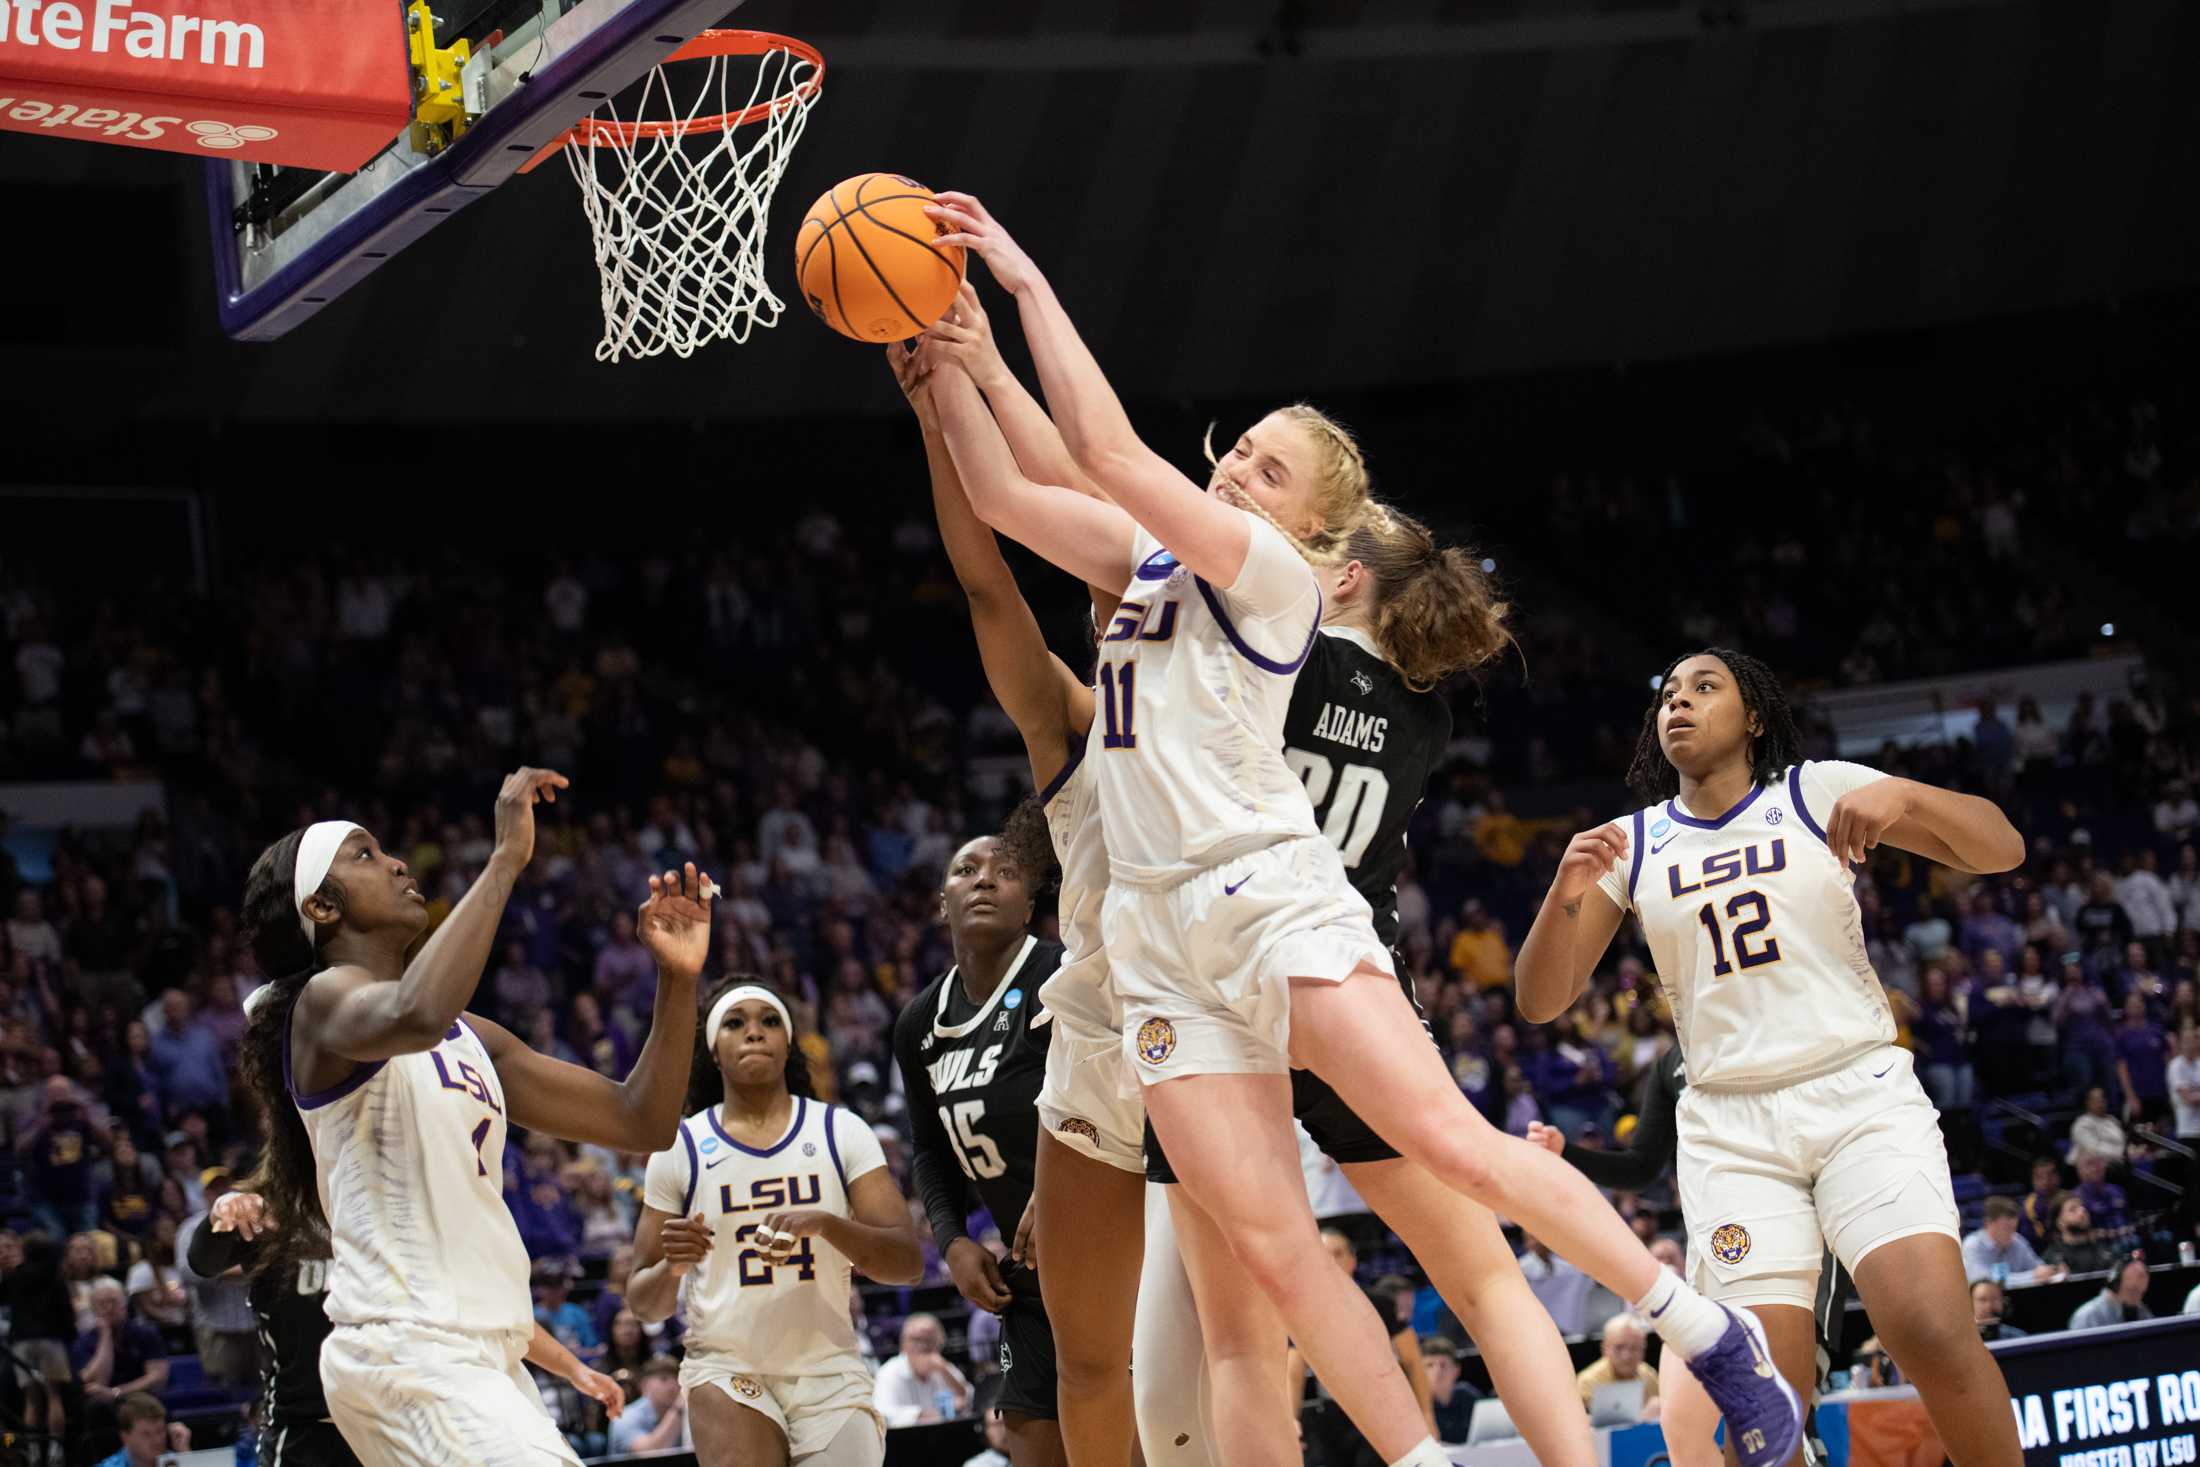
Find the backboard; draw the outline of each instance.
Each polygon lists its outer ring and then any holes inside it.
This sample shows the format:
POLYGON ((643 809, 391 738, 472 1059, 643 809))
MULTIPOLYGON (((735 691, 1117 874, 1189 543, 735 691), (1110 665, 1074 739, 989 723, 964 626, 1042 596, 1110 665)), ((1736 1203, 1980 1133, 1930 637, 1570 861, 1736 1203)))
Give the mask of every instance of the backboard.
MULTIPOLYGON (((504 182, 601 101, 624 90, 688 40, 739 7, 743 0, 442 0, 425 49, 445 66, 448 89, 458 95, 444 110, 465 120, 459 127, 410 126, 354 175, 219 160, 208 162, 206 187, 217 299, 223 330, 236 339, 261 341, 279 338, 453 214, 504 182)), ((436 70, 416 67, 424 86, 436 70)), ((416 60, 423 44, 415 23, 416 60)))

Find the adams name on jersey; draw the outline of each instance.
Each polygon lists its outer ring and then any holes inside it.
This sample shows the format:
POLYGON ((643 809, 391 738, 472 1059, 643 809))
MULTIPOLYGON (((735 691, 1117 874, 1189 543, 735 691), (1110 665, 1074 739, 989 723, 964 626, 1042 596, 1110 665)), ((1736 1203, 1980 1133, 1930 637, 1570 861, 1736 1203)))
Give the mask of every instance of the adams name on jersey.
POLYGON ((843 1217, 852 1216, 847 1190, 855 1180, 886 1164, 872 1128, 846 1109, 797 1096, 788 1129, 774 1145, 758 1148, 733 1140, 720 1125, 717 1105, 684 1120, 675 1146, 651 1156, 645 1175, 646 1205, 675 1216, 703 1215, 712 1227, 714 1246, 680 1281, 679 1307, 690 1351, 705 1351, 737 1370, 770 1375, 830 1375, 846 1373, 859 1354, 848 1304, 854 1265, 820 1235, 805 1239, 784 1262, 770 1264, 753 1244, 753 1235, 769 1212, 810 1207, 843 1217))
POLYGON ((1701 818, 1672 799, 1624 818, 1630 852, 1598 885, 1618 906, 1637 915, 1673 1013, 1691 1084, 1707 1090, 1772 1088, 1831 1072, 1870 1049, 1893 1042, 1895 1029, 1885 993, 1870 963, 1850 870, 1825 843, 1823 824, 1839 796, 1886 776, 1865 766, 1839 761, 1808 761, 1759 786, 1717 818, 1701 818))
POLYGON ((1405 862, 1407 826, 1423 795, 1426 778, 1439 764, 1452 735, 1449 705, 1438 692, 1412 690, 1366 634, 1351 627, 1323 627, 1294 686, 1284 726, 1286 763, 1302 780, 1322 834, 1339 849, 1353 887, 1370 903, 1377 935, 1387 947, 1395 944, 1399 925, 1395 890, 1405 862))

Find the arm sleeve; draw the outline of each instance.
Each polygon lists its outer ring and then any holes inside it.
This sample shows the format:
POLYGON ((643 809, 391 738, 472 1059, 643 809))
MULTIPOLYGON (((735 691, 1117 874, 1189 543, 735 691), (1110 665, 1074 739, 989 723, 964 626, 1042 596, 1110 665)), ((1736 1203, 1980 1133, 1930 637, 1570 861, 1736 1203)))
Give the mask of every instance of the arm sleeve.
POLYGON ((193 1266, 193 1257, 198 1251, 198 1235, 205 1230, 209 1215, 201 1213, 179 1225, 176 1241, 176 1264, 179 1277, 186 1285, 196 1285, 208 1282, 212 1276, 202 1272, 193 1266))
POLYGON ((1597 1186, 1611 1190, 1642 1191, 1659 1180, 1671 1166, 1677 1148, 1676 1111, 1678 1088, 1673 1076, 1675 1050, 1663 1057, 1647 1079, 1636 1128, 1625 1151, 1598 1152, 1569 1147, 1563 1155, 1597 1186))
POLYGON ((968 1195, 964 1177, 938 1113, 929 1074, 921 1059, 920 1032, 926 1019, 921 998, 903 1011, 894 1028, 894 1050, 906 1093, 913 1138, 912 1174, 937 1245, 943 1253, 953 1241, 967 1235, 968 1195))
POLYGON ((258 1243, 245 1241, 237 1232, 216 1233, 207 1221, 203 1221, 192 1232, 182 1256, 190 1272, 204 1278, 216 1278, 232 1267, 247 1266, 258 1254, 258 1243))
POLYGON ((1224 592, 1235 632, 1257 652, 1272 660, 1296 663, 1307 645, 1320 614, 1321 593, 1319 583, 1307 561, 1279 530, 1250 514, 1251 532, 1246 557, 1237 578, 1224 592))
POLYGON ((684 1145, 653 1153, 646 1166, 643 1199, 646 1206, 676 1216, 682 1215, 686 1205, 689 1187, 693 1179, 690 1175, 684 1145))
POLYGON ((884 1153, 876 1135, 860 1116, 844 1108, 836 1108, 834 1114, 835 1138, 844 1179, 849 1183, 886 1165, 884 1153))

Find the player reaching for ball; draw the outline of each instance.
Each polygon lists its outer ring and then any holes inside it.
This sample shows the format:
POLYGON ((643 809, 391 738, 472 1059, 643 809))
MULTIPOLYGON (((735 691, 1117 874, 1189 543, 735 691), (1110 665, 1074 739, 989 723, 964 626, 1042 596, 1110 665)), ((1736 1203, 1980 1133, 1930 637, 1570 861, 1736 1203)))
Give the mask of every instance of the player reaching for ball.
MULTIPOLYGON (((947 194, 936 216, 956 230, 940 242, 976 249, 1016 299, 1049 406, 1076 463, 1113 504, 1022 475, 976 388, 958 367, 936 371, 932 389, 950 451, 979 516, 1089 584, 1123 584, 1123 603, 1101 642, 1097 716, 1088 744, 1111 861, 1102 930, 1146 1107, 1183 1181, 1172 1200, 1188 1265, 1242 1267, 1272 1301, 1322 1379, 1387 1463, 1443 1463, 1368 1301, 1324 1258, 1299 1168, 1287 1074, 1294 1061, 1316 1070, 1379 1135, 1448 1183, 1533 1227, 1623 1297, 1636 1300, 1701 1372, 1735 1424, 1744 1467, 1785 1459, 1800 1430, 1794 1395, 1763 1364, 1762 1334, 1660 1269, 1583 1177, 1543 1150, 1495 1133, 1459 1092, 1405 998, 1334 846, 1321 839, 1302 785, 1281 754, 1290 685, 1317 634, 1322 590, 1308 556, 1328 563, 1370 514, 1365 469, 1348 437, 1312 410, 1270 414, 1221 463, 1204 491, 1143 446, 1040 273, 973 198, 947 194)), ((1262 1380, 1216 1383, 1225 1461, 1277 1461, 1295 1450, 1262 1380)))
POLYGON ((1626 912, 1636 913, 1675 1015, 1689 1080, 1677 1103, 1678 1174, 1694 1275, 1707 1295, 1760 1316, 1782 1374, 1806 1397, 1816 1381, 1814 1303, 1826 1248, 1848 1268, 1879 1335, 1920 1395, 1951 1459, 1962 1467, 2016 1467, 2022 1458, 2001 1375, 1970 1322, 1950 1174, 1935 1112, 1896 1037, 1885 993, 1868 960, 1851 870, 1881 841, 1972 874, 2009 870, 2024 858, 2024 841, 1994 804, 1839 761, 1805 761, 1785 691, 1757 658, 1716 648, 1675 660, 1646 711, 1628 782, 1647 807, 1573 838, 1515 965, 1521 1015, 1548 1022, 1578 999, 1626 912))
POLYGON ((408 962, 406 956, 429 924, 426 904, 405 866, 356 823, 326 820, 281 838, 260 855, 247 878, 243 911, 256 955, 275 991, 255 1012, 244 1035, 245 1070, 272 1128, 261 1184, 273 1214, 304 1233, 326 1228, 332 1248, 326 1311, 334 1326, 320 1354, 329 1412, 351 1448, 367 1465, 577 1461, 520 1364, 534 1332, 527 1257, 502 1192, 506 1123, 624 1151, 652 1150, 675 1135, 694 1026, 694 984, 709 947, 709 881, 692 867, 652 877, 635 926, 659 968, 653 1025, 625 1083, 536 1053, 496 1024, 465 1012, 516 878, 533 854, 536 801, 553 800, 568 781, 550 770, 523 769, 506 778, 495 807, 495 847, 481 876, 408 962))
POLYGON ((735 977, 713 997, 689 1093, 694 1112, 681 1123, 676 1143, 648 1162, 626 1303, 644 1323, 682 1314, 687 1352, 680 1372, 697 1459, 705 1467, 878 1467, 884 1456, 884 1425, 871 1405, 872 1381, 858 1350, 849 1308, 852 1270, 893 1285, 918 1282, 924 1272, 921 1247, 875 1134, 854 1112, 814 1100, 788 1006, 779 994, 751 978, 735 977))

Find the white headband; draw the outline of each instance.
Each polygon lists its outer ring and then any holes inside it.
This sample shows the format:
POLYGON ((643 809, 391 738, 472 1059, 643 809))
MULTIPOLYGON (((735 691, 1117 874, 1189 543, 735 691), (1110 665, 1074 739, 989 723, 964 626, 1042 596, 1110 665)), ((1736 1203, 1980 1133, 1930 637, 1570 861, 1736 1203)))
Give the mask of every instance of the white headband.
POLYGON ((363 828, 350 821, 321 821, 307 828, 299 845, 294 872, 294 903, 303 933, 310 946, 316 942, 317 925, 303 911, 304 902, 318 891, 328 875, 340 847, 351 831, 363 828))
POLYGON ((781 999, 769 990, 755 985, 744 985, 732 989, 720 997, 710 1011, 704 1032, 706 1047, 714 1049, 716 1036, 726 1015, 734 1004, 747 1000, 758 1000, 766 1003, 779 1014, 791 1037, 793 1029, 791 1015, 781 999))

